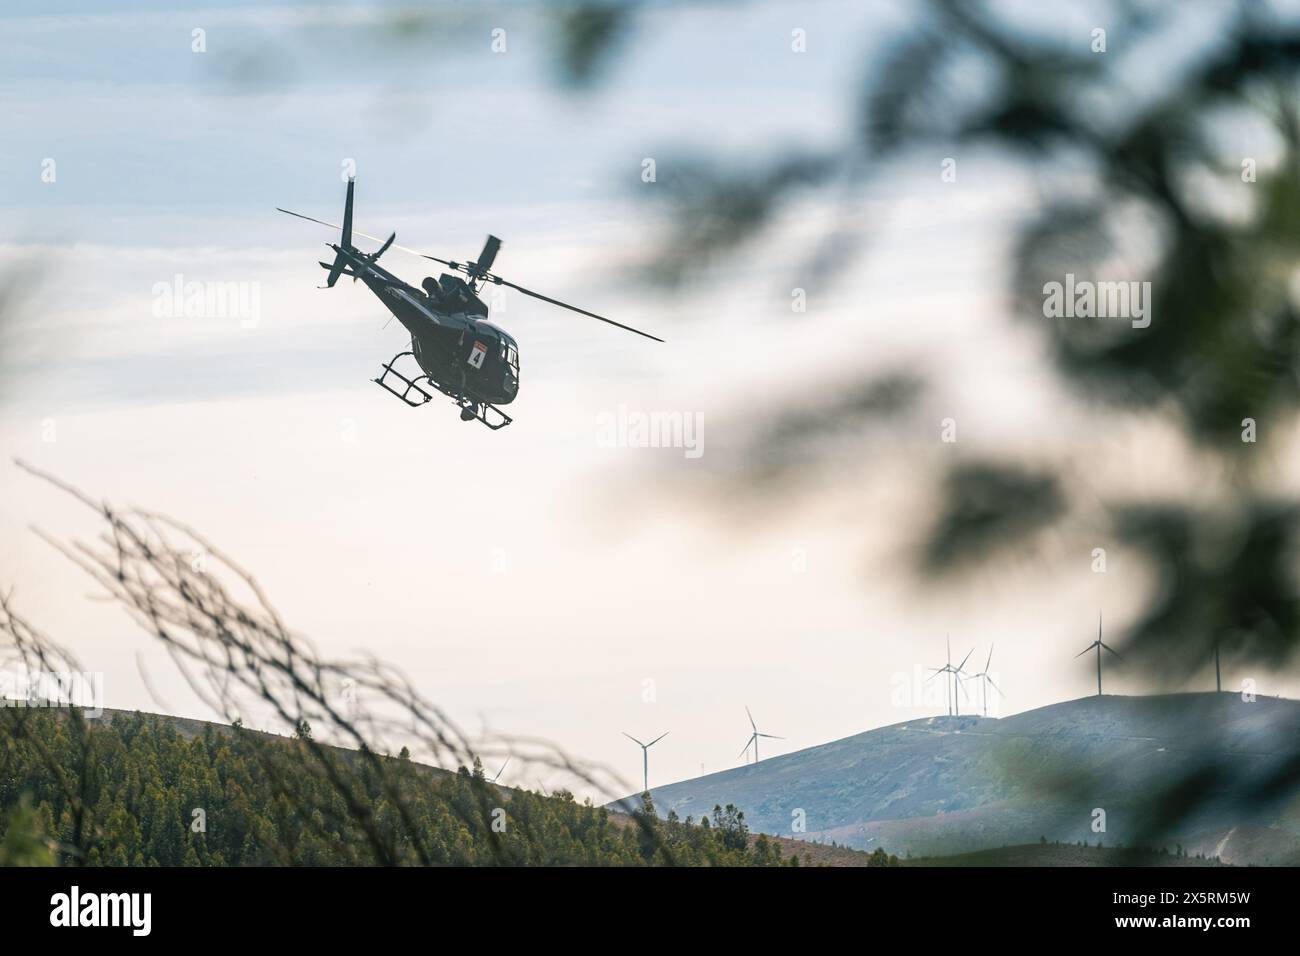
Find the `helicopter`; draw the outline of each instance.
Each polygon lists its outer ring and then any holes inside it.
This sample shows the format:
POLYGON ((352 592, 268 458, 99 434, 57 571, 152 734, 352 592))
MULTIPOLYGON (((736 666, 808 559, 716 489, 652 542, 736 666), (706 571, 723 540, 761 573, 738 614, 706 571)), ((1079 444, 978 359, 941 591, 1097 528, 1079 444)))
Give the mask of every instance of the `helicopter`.
POLYGON ((514 420, 500 408, 513 402, 519 393, 519 346, 509 333, 488 321, 489 307, 478 295, 486 284, 502 286, 658 342, 664 339, 514 284, 490 271, 502 244, 500 239, 490 234, 476 260, 464 262, 448 260, 395 244, 396 232, 384 240, 353 229, 354 178, 348 178, 342 226, 278 207, 277 211, 341 231, 340 242, 326 244, 336 253, 332 263, 319 262, 328 274, 324 288, 332 288, 342 275, 362 280, 411 335, 411 348, 394 356, 373 381, 412 407, 421 407, 433 400, 435 391, 449 397, 458 405, 462 421, 479 421, 494 431, 504 427, 514 420), (453 271, 425 278, 417 289, 375 263, 391 247, 444 265, 453 271), (364 253, 352 244, 354 235, 382 244, 376 252, 364 253), (419 367, 419 374, 408 375, 395 367, 409 355, 419 367))

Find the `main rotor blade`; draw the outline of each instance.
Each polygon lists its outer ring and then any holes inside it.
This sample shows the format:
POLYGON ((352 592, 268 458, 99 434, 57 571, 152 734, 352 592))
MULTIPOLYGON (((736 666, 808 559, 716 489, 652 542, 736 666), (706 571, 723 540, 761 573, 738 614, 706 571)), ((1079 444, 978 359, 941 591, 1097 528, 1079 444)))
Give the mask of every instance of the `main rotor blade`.
POLYGON ((497 284, 507 286, 530 296, 571 311, 584 315, 655 341, 665 343, 663 339, 651 334, 608 318, 525 288, 496 276, 490 276, 487 280, 497 284))
MULTIPOLYGON (((450 267, 456 267, 456 264, 449 260, 442 259, 412 248, 393 243, 391 247, 411 254, 431 260, 450 267)), ((341 225, 322 220, 276 206, 277 211, 334 229, 343 230, 341 225)), ((377 242, 385 241, 379 237, 364 233, 354 228, 353 235, 358 236, 377 242)))
MULTIPOLYGON (((392 248, 446 265, 450 267, 456 267, 454 262, 436 257, 412 248, 397 244, 393 244, 392 248)), ((372 236, 354 230, 354 233, 375 241, 379 241, 377 237, 372 236)))
POLYGON ((656 743, 660 740, 667 736, 669 732, 666 732, 653 740, 648 744, 644 745, 648 748, 656 743))
POLYGON ((289 215, 332 228, 341 230, 343 228, 340 225, 324 221, 279 207, 276 207, 276 210, 289 215))
POLYGON ((489 235, 486 240, 484 246, 477 259, 473 264, 480 272, 487 272, 491 267, 496 257, 501 245, 501 240, 493 235, 489 235))
MULTIPOLYGON (((491 242, 496 237, 490 237, 479 257, 488 259, 487 264, 475 264, 472 268, 468 265, 434 256, 416 249, 395 244, 390 247, 442 264, 471 276, 514 289, 524 294, 661 343, 666 342, 662 338, 608 318, 531 290, 487 272, 487 266, 495 257, 501 241, 491 242)), ((335 229, 342 230, 342 226, 276 206, 277 211, 335 229)), ((353 229, 355 235, 377 242, 385 242, 381 238, 353 229)))

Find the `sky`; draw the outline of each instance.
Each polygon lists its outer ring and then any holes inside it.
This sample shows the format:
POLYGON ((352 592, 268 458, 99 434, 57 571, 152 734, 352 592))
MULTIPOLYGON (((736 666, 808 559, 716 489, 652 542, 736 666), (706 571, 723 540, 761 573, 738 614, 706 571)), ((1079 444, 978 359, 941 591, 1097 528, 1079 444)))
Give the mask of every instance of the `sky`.
MULTIPOLYGON (((383 3, 175 4, 91 0, 43 5, 39 14, 0 3, 0 274, 38 277, 33 300, 13 321, 0 365, 0 578, 22 610, 103 674, 107 705, 209 717, 154 644, 30 529, 83 538, 96 528, 71 502, 7 463, 17 456, 107 500, 150 507, 198 527, 255 574, 284 617, 327 657, 363 650, 393 663, 466 729, 542 737, 637 782, 641 753, 621 735, 669 736, 651 752, 652 784, 739 765, 749 707, 766 733, 765 758, 945 708, 924 669, 973 648, 1007 694, 990 708, 1005 715, 1091 692, 1092 667, 1071 657, 1094 637, 1099 611, 1120 627, 1153 581, 1118 549, 1106 574, 1092 573, 1090 529, 1066 529, 1050 546, 1067 570, 1030 588, 1025 567, 990 567, 968 586, 926 590, 904 571, 909 543, 937 506, 917 478, 953 450, 939 443, 941 419, 956 418, 963 448, 1034 451, 1077 463, 1104 449, 1107 464, 1095 477, 1141 493, 1192 484, 1183 447, 1139 418, 1111 417, 1105 433, 1051 381, 1039 341, 1006 323, 1004 285, 1011 223, 1033 203, 1035 185, 998 157, 965 156, 954 189, 939 186, 938 161, 894 171, 846 209, 829 199, 797 205, 770 237, 674 299, 649 288, 628 269, 660 236, 664 206, 641 172, 651 157, 661 178, 687 157, 718 154, 742 163, 772 149, 835 145, 853 133, 851 89, 908 9, 902 3, 759 3, 697 10, 670 4, 645 18, 592 91, 570 90, 555 78, 551 25, 532 5, 438 5, 426 26, 391 30, 383 3), (471 258, 489 231, 505 240, 496 271, 514 281, 663 336, 662 346, 516 296, 493 315, 521 344, 522 391, 499 433, 459 422, 449 402, 408 410, 368 381, 406 342, 373 295, 349 282, 321 292, 318 260, 330 230, 277 214, 276 205, 335 221, 348 172, 356 171, 357 227, 448 258, 471 258), (818 381, 921 362, 935 384, 918 423, 870 437, 861 455, 809 473, 814 493, 757 502, 714 479, 734 466, 755 415, 818 381), (809 315, 792 319, 790 261, 845 213, 868 225, 869 252, 833 285, 808 289, 809 315), (601 423, 628 412, 673 413, 703 423, 698 458, 679 448, 624 447, 602 438, 601 423), (256 309, 186 316, 165 291, 184 282, 240 283, 256 309), (807 30, 807 52, 791 51, 793 29, 807 30), (494 29, 505 29, 506 51, 492 52, 494 29)), ((423 261, 392 250, 384 265, 417 284, 423 261)), ((1295 681, 1254 673, 1263 693, 1296 693, 1295 681)), ((508 769, 501 782, 523 786, 565 783, 508 769)), ((1141 679, 1117 674, 1107 690, 1143 692, 1141 679)), ((1049 28, 1088 32, 1073 14, 1049 28)))

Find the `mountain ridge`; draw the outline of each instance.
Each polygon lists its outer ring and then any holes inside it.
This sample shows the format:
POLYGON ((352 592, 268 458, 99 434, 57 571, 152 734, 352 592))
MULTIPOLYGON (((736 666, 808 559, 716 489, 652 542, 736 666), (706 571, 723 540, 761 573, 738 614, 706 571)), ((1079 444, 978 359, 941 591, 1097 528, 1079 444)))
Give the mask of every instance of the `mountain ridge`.
POLYGON ((1002 718, 941 716, 913 718, 748 765, 651 789, 658 812, 700 817, 717 804, 738 806, 754 831, 871 849, 879 846, 899 857, 949 855, 1047 841, 1166 846, 1238 863, 1300 863, 1300 806, 1294 796, 1265 805, 1253 797, 1251 788, 1300 752, 1300 703, 1273 697, 1245 700, 1238 693, 1082 697, 1002 718), (1180 778, 1215 769, 1219 786, 1201 808, 1172 826, 1157 824, 1153 800, 1180 778))

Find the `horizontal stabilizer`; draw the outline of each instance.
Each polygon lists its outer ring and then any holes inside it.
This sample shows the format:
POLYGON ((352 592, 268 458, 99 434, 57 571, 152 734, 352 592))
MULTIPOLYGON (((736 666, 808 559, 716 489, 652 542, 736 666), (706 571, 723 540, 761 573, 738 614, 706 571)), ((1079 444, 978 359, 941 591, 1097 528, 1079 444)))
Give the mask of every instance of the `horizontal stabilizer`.
POLYGON ((345 246, 336 246, 336 257, 332 265, 327 265, 323 262, 319 263, 330 271, 327 278, 326 287, 332 288, 341 274, 357 276, 357 270, 356 261, 345 246), (349 265, 353 267, 352 271, 348 272, 345 267, 349 265))

